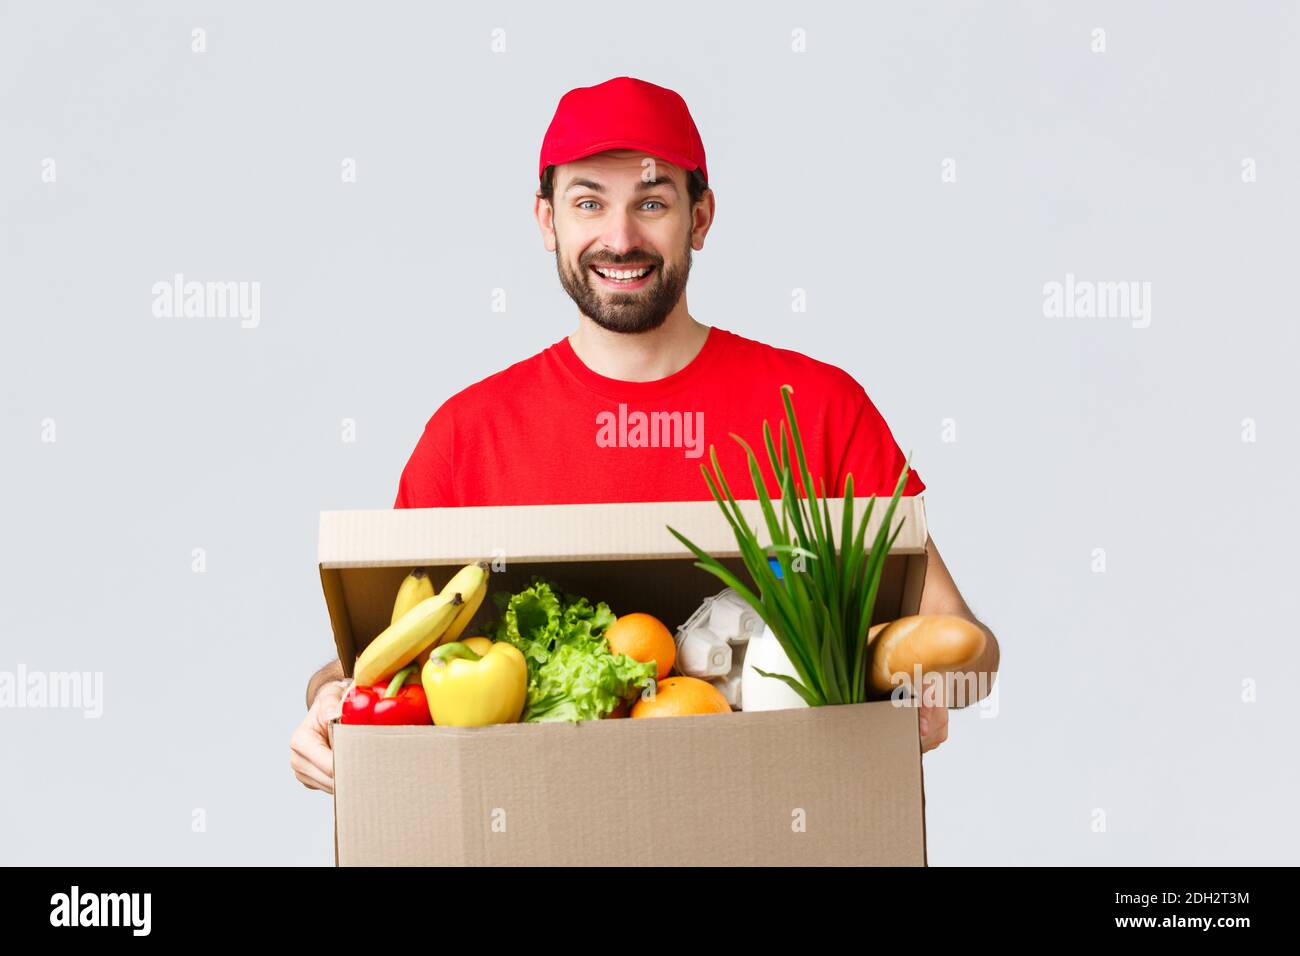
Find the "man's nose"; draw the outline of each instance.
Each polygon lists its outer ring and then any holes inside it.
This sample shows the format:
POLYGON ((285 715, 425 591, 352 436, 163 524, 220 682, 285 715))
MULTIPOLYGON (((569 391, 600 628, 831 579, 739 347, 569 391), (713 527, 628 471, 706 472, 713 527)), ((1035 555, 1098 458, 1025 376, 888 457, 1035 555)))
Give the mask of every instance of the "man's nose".
POLYGON ((607 218, 601 239, 602 243, 611 255, 622 256, 639 248, 643 241, 637 220, 626 210, 612 212, 607 218))

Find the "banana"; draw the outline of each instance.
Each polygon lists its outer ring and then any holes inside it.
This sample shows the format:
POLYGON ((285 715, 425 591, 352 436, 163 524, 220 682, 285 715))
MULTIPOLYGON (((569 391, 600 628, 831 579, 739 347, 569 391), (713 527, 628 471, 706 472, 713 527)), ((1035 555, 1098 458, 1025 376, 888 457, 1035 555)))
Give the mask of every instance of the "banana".
POLYGON ((431 579, 424 568, 415 568, 406 577, 399 588, 394 605, 390 623, 395 623, 409 610, 421 601, 434 596, 436 592, 431 579))
POLYGON ((440 644, 456 641, 466 628, 486 596, 490 565, 481 561, 467 565, 455 574, 444 588, 444 593, 448 591, 457 591, 463 595, 464 604, 461 610, 439 639, 425 647, 416 658, 418 665, 423 668, 434 648, 440 644))
POLYGON ((464 605, 452 623, 435 644, 441 644, 456 641, 468 625, 482 603, 487 591, 490 565, 486 562, 482 561, 466 566, 454 576, 446 587, 457 590, 464 596, 464 605))
POLYGON ((414 659, 426 648, 436 643, 457 616, 464 603, 460 593, 448 587, 442 593, 424 600, 410 609, 395 623, 391 624, 371 642, 357 659, 354 674, 356 684, 366 686, 389 677, 414 659))

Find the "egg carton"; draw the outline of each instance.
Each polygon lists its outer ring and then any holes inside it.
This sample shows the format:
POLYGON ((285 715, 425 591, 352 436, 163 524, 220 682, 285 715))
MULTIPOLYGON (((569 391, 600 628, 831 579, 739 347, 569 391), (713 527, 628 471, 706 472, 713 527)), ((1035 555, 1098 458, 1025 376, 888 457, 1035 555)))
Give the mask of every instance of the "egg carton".
POLYGON ((750 639, 762 633, 764 621, 733 588, 727 588, 717 594, 707 598, 676 632, 677 656, 677 669, 685 675, 707 680, 719 688, 733 708, 740 709, 742 704, 740 691, 744 652, 750 639))

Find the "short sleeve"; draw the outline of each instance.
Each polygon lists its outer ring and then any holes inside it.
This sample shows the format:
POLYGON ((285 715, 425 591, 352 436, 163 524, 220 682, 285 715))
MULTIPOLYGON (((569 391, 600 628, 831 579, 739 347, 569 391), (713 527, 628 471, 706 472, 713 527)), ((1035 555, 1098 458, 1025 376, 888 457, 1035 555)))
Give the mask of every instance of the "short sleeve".
MULTIPOLYGON (((907 461, 885 421, 864 390, 860 392, 860 408, 851 427, 840 466, 837 472, 836 495, 843 497, 848 474, 853 474, 855 498, 868 496, 891 497, 907 461)), ((913 468, 909 472, 902 496, 914 496, 920 494, 926 487, 918 472, 913 468)))
POLYGON ((451 455, 450 434, 447 423, 450 415, 441 408, 427 424, 400 477, 398 490, 394 505, 394 509, 415 508, 450 507, 456 505, 451 467, 448 463, 451 455))

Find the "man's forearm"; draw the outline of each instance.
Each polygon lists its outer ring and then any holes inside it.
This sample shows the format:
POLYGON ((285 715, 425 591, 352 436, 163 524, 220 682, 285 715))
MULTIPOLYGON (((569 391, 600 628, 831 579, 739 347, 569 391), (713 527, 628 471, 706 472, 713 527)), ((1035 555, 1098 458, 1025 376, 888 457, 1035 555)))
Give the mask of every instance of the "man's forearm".
POLYGON ((957 676, 963 680, 964 700, 960 697, 949 701, 948 706, 952 708, 968 706, 977 702, 991 693, 1000 662, 1000 649, 997 639, 990 629, 971 615, 962 614, 983 630, 986 637, 985 647, 980 656, 957 676))
POLYGON ((340 662, 336 659, 327 664, 315 673, 310 680, 307 688, 306 701, 309 710, 312 706, 321 687, 330 682, 344 679, 344 673, 340 662))

